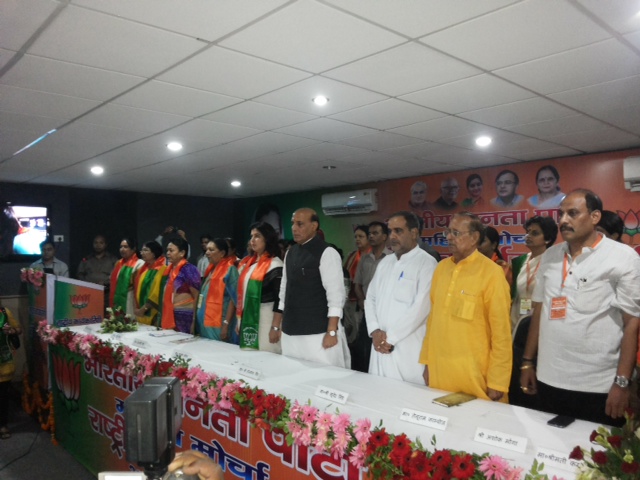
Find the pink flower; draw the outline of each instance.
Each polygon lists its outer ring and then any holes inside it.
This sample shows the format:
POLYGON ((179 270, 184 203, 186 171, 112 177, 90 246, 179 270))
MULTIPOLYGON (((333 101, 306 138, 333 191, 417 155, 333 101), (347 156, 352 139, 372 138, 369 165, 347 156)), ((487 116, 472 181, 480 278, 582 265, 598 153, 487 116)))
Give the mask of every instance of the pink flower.
POLYGON ((512 469, 507 472, 506 480, 520 480, 525 469, 518 467, 512 469))
POLYGON ((290 418, 295 421, 299 419, 302 409, 301 405, 299 404, 297 400, 295 400, 293 405, 291 406, 290 411, 290 418))
POLYGON ((298 438, 298 443, 301 445, 305 446, 309 446, 311 442, 311 429, 309 425, 305 425, 301 427, 301 429, 300 434, 298 438))
POLYGON ((319 415, 317 422, 317 426, 319 431, 321 430, 326 432, 326 431, 330 430, 333 423, 333 415, 328 413, 323 413, 319 415))
POLYGON ((313 445, 316 450, 320 453, 324 453, 326 451, 326 447, 325 443, 327 442, 328 438, 327 434, 328 430, 319 430, 315 438, 313 445))
POLYGON ((495 479, 496 480, 503 480, 506 478, 507 472, 509 468, 509 464, 502 457, 495 455, 486 458, 481 461, 479 465, 479 470, 485 474, 487 480, 495 479))
POLYGON ((356 421, 356 427, 354 431, 354 434, 359 443, 363 444, 367 443, 371 435, 371 423, 370 419, 366 418, 364 419, 360 419, 356 421))
POLYGON ((335 459, 342 458, 348 445, 351 438, 350 434, 345 431, 341 431, 343 432, 337 433, 331 448, 332 455, 335 459))
POLYGON ((306 405, 302 407, 302 409, 301 420, 305 423, 310 424, 314 422, 316 418, 318 412, 318 408, 308 405, 306 405))
POLYGON ((364 466, 364 462, 366 457, 366 448, 365 444, 361 444, 354 448, 349 457, 349 462, 357 468, 361 468, 364 466))
POLYGON ((334 420, 333 429, 335 433, 341 433, 345 432, 347 428, 351 425, 350 420, 350 415, 345 413, 338 415, 334 420))
POLYGON ((208 379, 208 374, 205 372, 199 367, 193 367, 188 370, 187 377, 197 380, 200 383, 205 383, 208 379))

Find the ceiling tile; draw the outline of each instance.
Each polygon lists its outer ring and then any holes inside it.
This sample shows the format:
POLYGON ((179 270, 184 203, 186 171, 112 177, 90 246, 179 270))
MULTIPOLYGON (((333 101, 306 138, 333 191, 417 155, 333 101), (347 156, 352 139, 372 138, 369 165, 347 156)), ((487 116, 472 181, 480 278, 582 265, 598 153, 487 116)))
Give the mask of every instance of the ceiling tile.
POLYGON ((374 132, 374 130, 325 118, 317 119, 287 127, 282 128, 277 130, 277 132, 325 141, 337 141, 352 137, 359 136, 374 132))
POLYGON ((637 32, 623 36, 627 40, 639 50, 640 50, 640 31, 637 31, 637 32))
POLYGON ((574 115, 550 120, 514 126, 504 127, 508 130, 532 137, 544 139, 566 133, 570 133, 592 129, 599 129, 605 127, 604 123, 584 115, 574 115))
POLYGON ((49 131, 60 125, 60 119, 45 117, 2 111, 0 111, 0 126, 8 128, 12 130, 18 130, 30 132, 31 137, 36 133, 41 134, 49 131))
POLYGON ((499 147, 515 142, 526 140, 526 138, 521 135, 514 133, 490 127, 484 126, 481 130, 475 131, 473 133, 445 139, 441 139, 440 142, 454 146, 486 153, 491 154, 499 147), (490 137, 493 141, 488 147, 482 147, 476 145, 475 141, 480 135, 490 137))
POLYGON ((256 24, 222 41, 220 45, 266 59, 312 72, 317 73, 336 67, 401 43, 405 41, 402 37, 341 12, 311 0, 299 0, 256 24))
POLYGON ((111 103, 104 105, 83 117, 78 121, 82 123, 91 123, 99 125, 111 126, 115 128, 136 129, 151 133, 156 133, 173 127, 189 120, 189 117, 157 112, 124 106, 111 103))
POLYGON ((0 47, 12 50, 18 51, 24 44, 37 30, 41 25, 55 10, 60 3, 49 0, 33 0, 29 1, 21 0, 3 0, 0 3, 0 31, 2 34, 0 37, 0 47))
POLYGON ((196 119, 187 123, 168 131, 176 139, 185 139, 184 144, 190 139, 205 143, 211 146, 229 142, 260 133, 260 131, 255 129, 205 120, 196 119))
MULTIPOLYGON (((39 135, 31 131, 12 129, 8 129, 3 126, 0 130, 0 138, 2 139, 0 142, 0 160, 7 159, 24 147, 34 141, 39 135)), ((3 118, 7 116, 0 112, 0 125, 10 125, 3 122, 3 118)))
POLYGON ((616 128, 610 127, 597 130, 592 130, 561 135, 550 138, 550 140, 584 152, 591 153, 610 150, 616 148, 627 148, 640 146, 640 136, 630 134, 623 132, 616 128))
POLYGON ((487 0, 480 2, 473 0, 456 0, 454 8, 442 8, 441 0, 389 0, 382 2, 372 2, 368 0, 327 0, 327 2, 341 9, 349 11, 361 17, 412 38, 416 38, 498 9, 506 5, 514 3, 519 0, 487 0))
POLYGON ((623 107, 615 108, 599 112, 598 117, 604 121, 635 134, 640 134, 640 103, 623 107))
POLYGON ((271 130, 310 120, 316 117, 300 112, 285 109, 250 101, 244 102, 203 117, 205 119, 220 122, 244 126, 261 130, 271 130))
POLYGON ((636 1, 624 1, 604 2, 600 0, 576 0, 594 14, 616 30, 623 33, 640 30, 640 14, 639 16, 640 6, 636 1))
POLYGON ((423 142, 419 139, 405 136, 394 133, 386 132, 378 132, 370 134, 343 140, 340 143, 354 147, 372 150, 387 150, 387 153, 392 154, 392 153, 389 149, 396 147, 414 144, 423 142))
POLYGON ((40 91, 96 100, 105 101, 129 89, 142 82, 144 78, 76 64, 28 55, 24 55, 5 75, 0 78, 0 83, 40 91))
POLYGON ((549 95, 549 97, 559 102, 581 111, 597 117, 603 112, 618 108, 623 108, 631 104, 635 104, 639 103, 640 95, 640 75, 623 79, 571 90, 549 95))
POLYGON ((0 68, 3 68, 13 57, 16 53, 15 51, 8 50, 0 48, 0 68))
POLYGON ((542 8, 537 0, 528 0, 422 38, 421 41, 442 51, 488 70, 492 70, 557 53, 608 38, 609 34, 582 13, 566 2, 554 1, 543 2, 542 8))
POLYGON ((334 115, 329 118, 331 118, 372 128, 383 130, 425 121, 445 116, 446 115, 432 110, 395 99, 390 99, 380 102, 368 105, 334 115))
POLYGON ((556 146, 547 150, 533 151, 525 151, 518 153, 512 153, 510 156, 519 160, 528 161, 548 159, 552 159, 560 157, 573 156, 582 154, 581 151, 566 147, 556 146))
POLYGON ((640 74, 640 56, 617 40, 613 39, 575 49, 496 71, 495 74, 543 94, 554 93, 574 88, 596 84, 640 74))
POLYGON ((438 141, 443 139, 456 137, 464 135, 478 133, 480 135, 483 129, 490 128, 471 121, 456 117, 450 116, 390 130, 392 132, 423 139, 425 140, 438 141))
POLYGON ((148 77, 155 75, 190 54, 202 48, 203 44, 195 39, 187 37, 144 25, 138 24, 111 16, 69 5, 37 39, 28 52, 37 55, 130 74, 148 77))
POLYGON ((503 104, 534 97, 535 94, 489 74, 483 74, 404 95, 400 97, 401 99, 452 114, 460 113, 503 104))
POLYGON ((423 160, 424 159, 428 159, 433 155, 445 149, 449 148, 449 146, 440 143, 430 142, 423 142, 415 144, 392 148, 387 151, 393 154, 399 156, 410 158, 423 160))
POLYGON ((479 70, 417 43, 409 43, 366 58, 350 64, 325 73, 325 76, 367 88, 391 96, 398 96, 433 86, 479 74, 479 70))
POLYGON ((575 114, 573 111, 556 103, 543 98, 533 98, 516 102, 478 110, 470 112, 461 113, 460 116, 481 123, 498 127, 504 127, 525 124, 552 119, 575 114))
MULTIPOLYGON (((277 155, 277 161, 279 166, 297 164, 304 162, 325 162, 329 160, 335 160, 360 153, 365 153, 366 150, 339 144, 325 142, 283 153, 277 155)), ((265 157, 268 163, 272 157, 265 157)))
POLYGON ((99 105, 99 102, 75 97, 42 92, 5 85, 0 85, 0 110, 10 112, 27 115, 42 116, 60 119, 60 124, 65 120, 74 118, 99 105))
POLYGON ((284 66, 218 47, 211 47, 160 76, 158 80, 240 98, 248 99, 271 91, 301 80, 309 76, 310 74, 284 66))

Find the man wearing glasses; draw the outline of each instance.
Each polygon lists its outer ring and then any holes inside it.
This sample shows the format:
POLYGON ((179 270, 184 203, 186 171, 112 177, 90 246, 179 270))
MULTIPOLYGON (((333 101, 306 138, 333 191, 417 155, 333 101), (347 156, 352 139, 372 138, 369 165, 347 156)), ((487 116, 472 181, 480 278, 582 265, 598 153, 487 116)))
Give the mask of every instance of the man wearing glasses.
POLYGON ((427 322, 427 329, 420 356, 420 363, 425 365, 423 376, 425 384, 433 388, 454 392, 462 391, 487 400, 507 402, 512 364, 512 354, 510 316, 510 292, 502 268, 477 251, 477 247, 484 240, 484 226, 477 216, 467 212, 453 214, 449 228, 445 232, 452 256, 439 263, 433 277, 430 297, 432 306, 427 322))
POLYGON ((447 178, 441 182, 441 196, 433 203, 436 207, 442 210, 454 210, 458 207, 458 203, 456 201, 459 191, 459 184, 455 178, 447 178))

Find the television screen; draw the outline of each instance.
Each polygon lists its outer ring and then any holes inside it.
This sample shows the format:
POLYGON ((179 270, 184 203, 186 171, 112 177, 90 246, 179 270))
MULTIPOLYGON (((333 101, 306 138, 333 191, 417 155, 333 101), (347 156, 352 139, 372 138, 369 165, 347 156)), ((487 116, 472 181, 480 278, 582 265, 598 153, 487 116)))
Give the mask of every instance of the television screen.
POLYGON ((48 208, 43 206, 38 206, 16 205, 9 203, 5 203, 3 209, 0 221, 0 256, 4 257, 14 255, 40 255, 40 243, 47 238, 49 230, 49 225, 48 208))

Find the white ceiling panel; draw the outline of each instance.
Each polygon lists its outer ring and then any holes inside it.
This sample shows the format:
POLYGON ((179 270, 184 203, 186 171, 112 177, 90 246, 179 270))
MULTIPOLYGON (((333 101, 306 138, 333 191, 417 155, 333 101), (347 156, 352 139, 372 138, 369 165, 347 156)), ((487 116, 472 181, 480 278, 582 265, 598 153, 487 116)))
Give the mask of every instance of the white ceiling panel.
POLYGON ((155 133, 166 130, 189 120, 189 117, 167 113, 147 110, 118 105, 112 103, 95 110, 83 117, 78 121, 84 123, 90 123, 118 128, 131 129, 139 129, 144 132, 155 133))
POLYGON ((620 145, 623 147, 631 147, 638 144, 640 137, 626 133, 614 128, 604 128, 599 130, 591 130, 583 132, 577 132, 551 137, 550 140, 578 150, 587 151, 594 151, 594 146, 601 145, 604 151, 612 149, 614 145, 620 145))
POLYGON ((376 132, 371 129, 334 120, 326 118, 317 119, 291 126, 278 129, 277 132, 309 138, 324 141, 339 141, 348 138, 376 132))
POLYGON ((568 116, 575 114, 572 110, 563 106, 540 97, 478 110, 470 112, 461 113, 460 116, 481 123, 498 127, 504 127, 525 124, 568 116))
POLYGON ((624 107, 614 108, 599 112, 598 117, 602 120, 634 134, 640 135, 640 103, 624 107))
POLYGON ((30 48, 28 53, 60 60, 147 77, 153 76, 201 48, 203 44, 195 39, 88 10, 69 5, 42 34, 30 48))
POLYGON ((505 127, 507 130, 537 138, 546 139, 561 134, 570 133, 594 129, 600 129, 606 126, 603 123, 590 117, 583 115, 575 115, 573 116, 563 117, 551 120, 537 122, 521 125, 505 127))
POLYGON ((28 55, 24 55, 17 64, 0 79, 0 83, 40 91, 101 101, 105 101, 129 89, 142 82, 144 78, 76 64, 28 55), (46 71, 46 75, 41 74, 46 71))
POLYGON ((587 8, 590 12, 594 14, 605 22, 610 26, 619 32, 624 33, 640 30, 640 6, 636 0, 626 1, 612 1, 592 0, 577 0, 579 4, 587 8))
POLYGON ((213 146, 229 142, 260 133, 260 131, 255 129, 205 120, 196 119, 173 129, 167 132, 177 139, 185 139, 184 143, 191 139, 208 144, 209 146, 213 146))
POLYGON ((404 95, 399 98, 434 109, 453 114, 509 103, 534 97, 535 94, 506 81, 489 74, 483 74, 404 95))
MULTIPOLYGON (((292 165, 299 164, 303 162, 324 162, 330 160, 332 161, 360 153, 366 153, 366 150, 345 145, 323 142, 307 147, 279 154, 277 157, 278 165, 292 165)), ((269 162, 268 158, 274 157, 265 157, 265 161, 269 162)))
POLYGON ((415 144, 391 148, 387 150, 388 152, 398 156, 409 158, 425 160, 429 158, 436 153, 445 149, 449 148, 449 146, 444 144, 432 142, 423 142, 415 144))
POLYGON ((37 30, 40 26, 55 10, 59 6, 59 2, 52 0, 2 0, 0 3, 0 33, 0 47, 12 50, 18 51, 24 44, 37 30))
POLYGON ((388 152, 392 152, 390 148, 410 145, 423 142, 422 140, 415 138, 388 132, 378 132, 370 134, 343 140, 340 143, 354 147, 372 150, 384 150, 388 152))
POLYGON ((203 117, 205 119, 225 123, 240 125, 261 130, 271 130, 310 120, 315 116, 299 112, 289 110, 251 101, 244 102, 203 117))
POLYGON ((494 153, 497 147, 516 142, 522 141, 528 139, 521 135, 491 127, 483 126, 481 130, 475 131, 473 133, 440 140, 442 143, 489 154, 494 153), (476 145, 475 140, 479 135, 491 137, 492 142, 488 147, 482 147, 476 145))
POLYGON ((518 65, 495 71, 495 74, 527 87, 537 92, 545 94, 560 92, 573 88, 596 84, 640 74, 640 56, 617 40, 612 39, 518 65), (538 73, 545 72, 544 76, 538 73))
POLYGON ((404 38, 312 0, 299 0, 267 18, 252 28, 243 30, 222 41, 221 45, 266 59, 312 72, 318 73, 358 59, 404 42, 404 38), (291 38, 298 35, 298 41, 292 43, 291 38))
POLYGON ((304 79, 311 74, 218 47, 212 47, 159 76, 159 80, 244 99, 248 99, 304 79))
POLYGON ((5 129, 9 129, 13 131, 17 130, 29 132, 32 138, 34 134, 42 134, 56 128, 60 123, 60 119, 30 115, 26 115, 17 113, 2 111, 0 109, 0 128, 5 129))
POLYGON ((0 69, 6 65, 13 57, 16 53, 15 51, 8 50, 0 48, 0 69))
POLYGON ((640 95, 640 76, 636 76, 581 88, 574 89, 554 94, 549 95, 549 97, 559 102, 599 118, 599 114, 612 109, 623 108, 631 104, 635 104, 639 103, 640 95))
POLYGON ((487 70, 491 70, 554 54, 568 49, 575 48, 608 38, 609 34, 582 13, 565 1, 547 0, 528 0, 425 37, 421 41, 442 51, 481 67, 487 70))
POLYGON ((445 116, 445 114, 429 109, 395 99, 389 99, 384 101, 368 105, 334 115, 331 118, 368 127, 383 130, 434 119, 445 116))
POLYGON ((392 96, 397 96, 479 74, 480 70, 416 43, 409 43, 363 59, 345 66, 326 72, 325 76, 356 85, 360 85, 375 91, 392 96))
POLYGON ((10 157, 15 153, 33 141, 37 138, 37 134, 31 131, 13 129, 5 128, 4 125, 9 125, 2 122, 4 115, 0 111, 0 124, 4 126, 0 130, 0 159, 4 159, 10 157))
POLYGON ((0 85, 0 110, 15 113, 27 115, 42 116, 53 118, 60 119, 60 123, 78 116, 99 105, 100 102, 69 96, 42 92, 6 85, 0 85))
POLYGON ((471 121, 456 117, 450 116, 390 130, 392 132, 432 141, 436 141, 471 134, 482 134, 483 130, 490 128, 471 121))
POLYGON ((624 36, 624 38, 632 44, 636 49, 640 50, 640 31, 638 31, 624 36))
POLYGON ((535 151, 524 151, 520 153, 512 153, 509 157, 524 161, 529 161, 547 159, 551 159, 561 157, 572 156, 584 153, 581 151, 566 147, 556 146, 547 150, 535 151))

